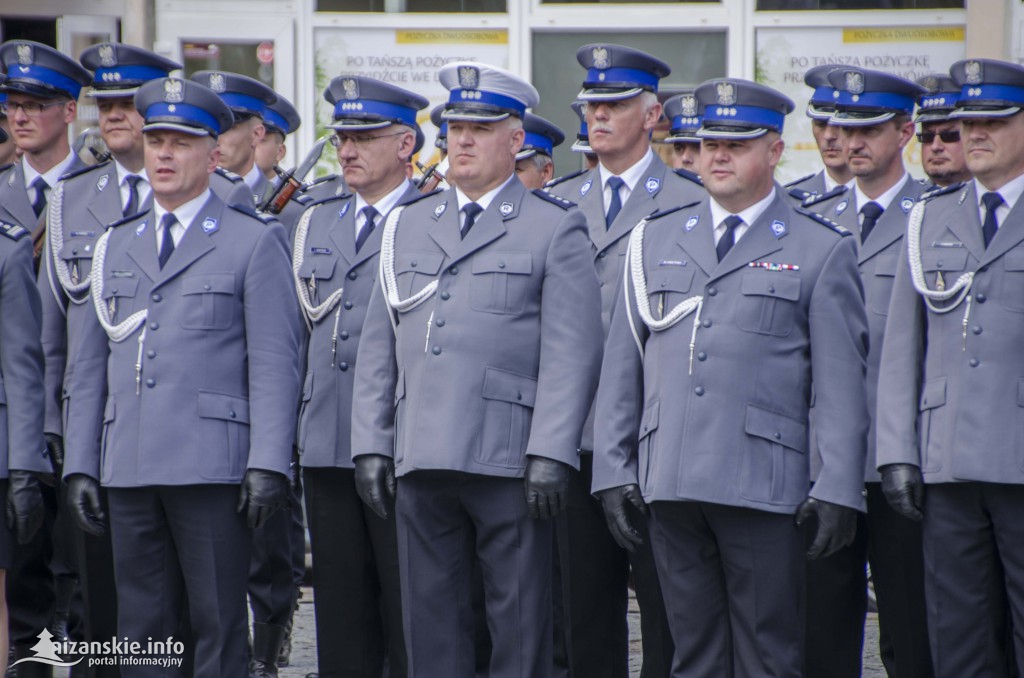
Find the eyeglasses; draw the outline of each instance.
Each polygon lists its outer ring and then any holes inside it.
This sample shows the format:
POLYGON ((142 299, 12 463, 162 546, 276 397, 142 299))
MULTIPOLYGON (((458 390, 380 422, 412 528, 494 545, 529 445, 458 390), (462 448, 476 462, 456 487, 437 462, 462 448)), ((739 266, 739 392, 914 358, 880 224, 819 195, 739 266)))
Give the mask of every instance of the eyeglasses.
POLYGON ((958 142, 962 139, 959 130, 948 130, 940 132, 931 131, 918 133, 917 138, 920 143, 926 145, 930 145, 938 135, 943 143, 950 144, 958 142))
POLYGON ((34 101, 16 102, 8 101, 0 103, 0 112, 7 116, 12 115, 19 107, 28 117, 35 117, 40 115, 42 111, 48 108, 65 104, 67 100, 58 100, 46 103, 41 103, 34 101))
POLYGON ((347 142, 351 141, 357 148, 361 148, 369 146, 375 140, 401 135, 407 132, 394 132, 396 133, 373 136, 375 135, 335 135, 330 138, 331 145, 335 148, 341 148, 347 142))

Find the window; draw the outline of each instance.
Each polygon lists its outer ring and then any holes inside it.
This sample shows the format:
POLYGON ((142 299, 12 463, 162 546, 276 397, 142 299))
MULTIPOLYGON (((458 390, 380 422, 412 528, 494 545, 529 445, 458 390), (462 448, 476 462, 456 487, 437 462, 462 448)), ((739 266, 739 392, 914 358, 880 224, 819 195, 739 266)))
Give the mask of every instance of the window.
POLYGON ((965 5, 965 0, 757 0, 757 10, 762 11, 791 10, 868 10, 891 9, 963 9, 965 5))
POLYGON ((507 0, 316 0, 316 11, 325 12, 405 12, 438 13, 452 12, 461 13, 503 13, 507 11, 507 0))

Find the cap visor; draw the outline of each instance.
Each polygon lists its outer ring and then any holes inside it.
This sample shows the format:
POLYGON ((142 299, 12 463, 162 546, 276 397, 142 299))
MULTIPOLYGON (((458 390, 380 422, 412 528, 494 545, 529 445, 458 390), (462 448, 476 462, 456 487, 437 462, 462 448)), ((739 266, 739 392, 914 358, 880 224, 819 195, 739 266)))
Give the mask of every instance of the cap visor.
POLYGON ((983 118, 992 117, 996 118, 1009 117, 1016 114, 1022 110, 1021 107, 1010 107, 999 109, 956 109, 948 115, 948 119, 979 118, 983 118))
POLYGON ((488 122, 499 122, 507 118, 511 117, 511 113, 495 113, 476 110, 463 110, 446 110, 442 112, 442 119, 449 121, 488 122))
POLYGON ((816 106, 809 102, 805 113, 809 118, 817 120, 829 120, 832 116, 835 110, 834 107, 826 107, 816 106))
POLYGON ((209 130, 180 123, 165 121, 156 121, 154 122, 145 124, 142 128, 143 132, 163 130, 183 132, 195 136, 213 136, 209 130))
POLYGON ((758 138, 767 134, 769 130, 766 128, 734 128, 716 126, 698 129, 697 136, 701 139, 734 139, 738 140, 758 138))
POLYGON ((885 112, 866 112, 836 111, 830 118, 830 124, 843 127, 848 127, 871 126, 883 123, 894 118, 897 114, 891 111, 885 112))
POLYGON ((952 111, 950 110, 946 110, 944 111, 934 111, 920 112, 915 118, 915 122, 919 123, 938 122, 944 122, 949 121, 952 111))
POLYGON ((355 131, 381 129, 394 123, 390 121, 370 121, 357 119, 353 120, 340 119, 333 122, 326 127, 336 130, 350 130, 355 131))
POLYGON ((570 149, 574 152, 577 152, 590 154, 594 153, 592 147, 587 143, 577 140, 579 141, 574 142, 570 149))
POLYGON ((36 84, 35 81, 12 81, 9 77, 0 88, 0 92, 15 93, 21 93, 47 99, 68 98, 72 98, 70 92, 47 85, 41 84, 36 84))
POLYGON ((629 99, 634 97, 647 90, 641 87, 637 87, 626 90, 618 89, 596 88, 585 88, 580 91, 576 98, 577 100, 586 101, 608 101, 629 99))
POLYGON ((133 97, 138 90, 140 86, 136 86, 126 89, 97 89, 93 88, 86 93, 85 96, 95 98, 119 98, 133 97))
POLYGON ((662 143, 670 144, 679 143, 701 143, 696 131, 692 133, 671 135, 662 139, 662 143))
POLYGON ((517 153, 515 157, 516 161, 523 160, 530 158, 536 155, 539 152, 535 149, 530 148, 521 150, 517 153))

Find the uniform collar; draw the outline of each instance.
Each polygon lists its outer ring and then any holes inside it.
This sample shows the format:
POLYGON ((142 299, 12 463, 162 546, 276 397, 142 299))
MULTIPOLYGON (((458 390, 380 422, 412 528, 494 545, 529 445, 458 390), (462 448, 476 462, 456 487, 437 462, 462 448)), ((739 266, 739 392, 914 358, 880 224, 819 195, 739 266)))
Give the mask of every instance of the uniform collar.
MULTIPOLYGON (((198 196, 180 206, 172 212, 183 230, 187 230, 211 195, 210 189, 208 188, 198 196)), ((168 211, 161 206, 158 201, 154 200, 154 214, 157 225, 161 222, 164 215, 168 211)))
POLYGON ((860 188, 859 183, 855 182, 854 190, 855 194, 857 209, 859 210, 868 202, 874 202, 880 206, 883 210, 886 210, 899 193, 908 178, 908 174, 905 171, 898 181, 881 195, 873 199, 866 196, 860 188))
POLYGON ((57 182, 60 177, 69 170, 74 161, 74 154, 70 151, 67 156, 60 162, 50 169, 43 173, 38 173, 24 157, 21 159, 26 189, 32 186, 32 182, 41 175, 51 189, 57 182))
MULTIPOLYGON (((1024 173, 1003 185, 995 190, 1003 199, 1008 209, 1012 210, 1018 200, 1024 192, 1024 173)), ((975 178, 974 180, 979 209, 981 205, 981 197, 990 190, 983 185, 975 178)))
POLYGON ((243 179, 247 186, 254 191, 263 174, 255 162, 254 162, 249 172, 247 172, 243 179))
POLYGON ((514 171, 504 182, 474 201, 467 196, 456 186, 456 194, 460 211, 467 203, 476 202, 483 210, 487 209, 489 205, 494 199, 515 177, 514 171))
POLYGON ((149 183, 147 174, 145 168, 144 168, 137 172, 132 172, 126 168, 119 162, 115 158, 113 161, 117 174, 119 187, 124 184, 126 179, 129 175, 140 176, 144 182, 149 183))
MULTIPOLYGON (((385 216, 392 210, 404 193, 408 190, 410 183, 408 179, 404 179, 396 188, 372 205, 380 215, 385 216)), ((360 194, 356 193, 356 215, 365 207, 369 204, 360 194)))
POLYGON ((601 163, 598 164, 602 189, 606 186, 608 179, 614 176, 618 176, 624 181, 630 192, 632 192, 637 184, 641 179, 645 170, 650 163, 653 157, 653 152, 649 146, 647 151, 639 161, 620 174, 616 175, 609 170, 601 163))
MULTIPOLYGON (((740 217, 747 226, 751 226, 761 215, 775 198, 776 194, 774 186, 765 198, 736 214, 740 217)), ((734 213, 730 212, 720 205, 714 198, 710 198, 709 203, 712 219, 713 227, 717 228, 728 217, 734 213)))

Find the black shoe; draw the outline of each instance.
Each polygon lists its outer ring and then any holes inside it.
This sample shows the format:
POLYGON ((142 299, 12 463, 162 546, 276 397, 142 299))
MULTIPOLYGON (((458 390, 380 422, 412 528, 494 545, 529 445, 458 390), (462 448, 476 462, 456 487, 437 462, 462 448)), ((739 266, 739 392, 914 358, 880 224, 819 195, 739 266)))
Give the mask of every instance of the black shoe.
POLYGON ((273 663, 269 663, 254 659, 250 662, 249 671, 249 678, 278 678, 277 666, 273 663))

